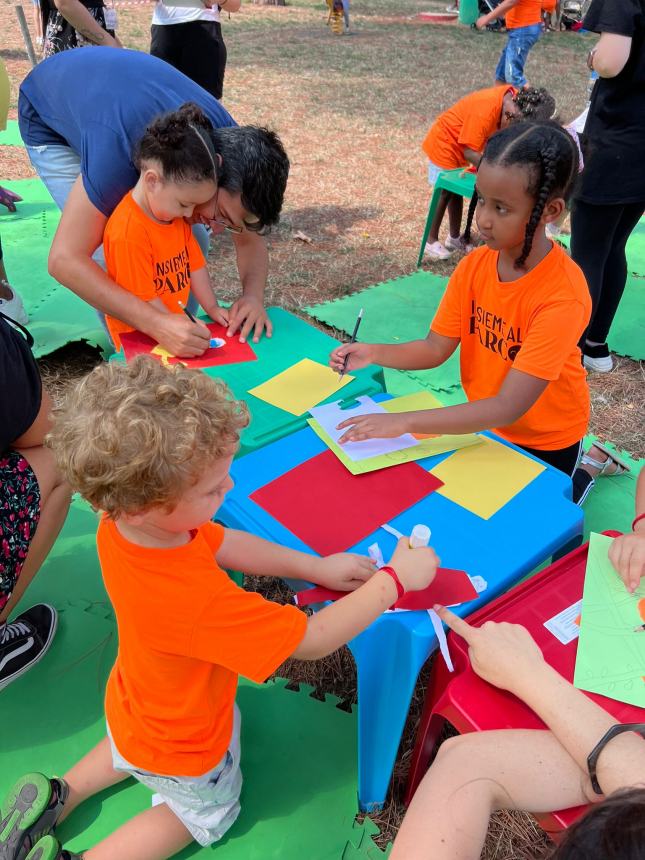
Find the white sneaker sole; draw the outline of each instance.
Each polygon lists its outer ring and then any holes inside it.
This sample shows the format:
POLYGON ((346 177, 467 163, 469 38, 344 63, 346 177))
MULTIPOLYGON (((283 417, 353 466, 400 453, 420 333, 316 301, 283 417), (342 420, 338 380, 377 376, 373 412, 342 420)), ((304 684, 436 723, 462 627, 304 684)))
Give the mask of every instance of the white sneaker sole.
POLYGON ((584 355, 583 358, 583 363, 586 369, 594 372, 605 373, 612 371, 614 366, 613 360, 610 355, 609 357, 595 358, 584 355))

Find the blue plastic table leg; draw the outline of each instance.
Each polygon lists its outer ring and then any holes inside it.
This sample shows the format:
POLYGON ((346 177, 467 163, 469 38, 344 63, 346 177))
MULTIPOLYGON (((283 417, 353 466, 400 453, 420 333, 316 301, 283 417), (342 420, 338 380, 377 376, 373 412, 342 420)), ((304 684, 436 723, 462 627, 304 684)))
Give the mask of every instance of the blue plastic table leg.
POLYGON ((369 812, 379 810, 384 804, 401 737, 418 675, 436 640, 433 635, 422 635, 404 624, 376 624, 369 628, 349 644, 356 662, 358 681, 358 797, 360 809, 369 812))

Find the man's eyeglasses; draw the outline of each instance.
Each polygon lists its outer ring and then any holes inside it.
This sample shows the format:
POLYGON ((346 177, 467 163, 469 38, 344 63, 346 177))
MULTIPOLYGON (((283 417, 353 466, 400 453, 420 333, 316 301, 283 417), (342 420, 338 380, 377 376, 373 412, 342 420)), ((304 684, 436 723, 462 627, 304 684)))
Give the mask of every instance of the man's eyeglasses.
POLYGON ((225 230, 236 234, 240 234, 244 231, 244 227, 230 225, 229 223, 219 219, 210 219, 212 223, 217 224, 223 226, 225 230))

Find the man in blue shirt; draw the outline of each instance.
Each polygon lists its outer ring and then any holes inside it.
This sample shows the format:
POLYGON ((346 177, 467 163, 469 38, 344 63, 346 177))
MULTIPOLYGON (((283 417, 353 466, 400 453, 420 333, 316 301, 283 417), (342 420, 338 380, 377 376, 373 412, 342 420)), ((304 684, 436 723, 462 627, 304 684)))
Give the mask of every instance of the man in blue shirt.
POLYGON ((268 269, 268 253, 264 237, 244 226, 255 221, 267 226, 278 221, 289 169, 288 159, 277 137, 267 135, 264 148, 249 153, 248 137, 216 99, 168 64, 143 52, 97 47, 60 53, 39 64, 21 84, 18 109, 21 134, 34 166, 63 214, 49 256, 49 272, 60 282, 102 312, 122 320, 152 337, 174 355, 189 357, 201 354, 208 346, 209 331, 181 314, 165 314, 117 286, 91 257, 101 245, 105 223, 124 194, 134 186, 139 175, 132 161, 132 151, 147 126, 156 115, 176 109, 186 102, 195 102, 204 110, 215 128, 230 128, 228 153, 218 153, 224 172, 216 197, 196 210, 195 220, 210 227, 214 234, 229 230, 234 241, 243 294, 231 307, 229 334, 239 329, 244 340, 253 331, 256 342, 264 330, 271 335, 271 326, 262 303, 268 269), (256 189, 254 209, 249 208, 249 187, 256 189))

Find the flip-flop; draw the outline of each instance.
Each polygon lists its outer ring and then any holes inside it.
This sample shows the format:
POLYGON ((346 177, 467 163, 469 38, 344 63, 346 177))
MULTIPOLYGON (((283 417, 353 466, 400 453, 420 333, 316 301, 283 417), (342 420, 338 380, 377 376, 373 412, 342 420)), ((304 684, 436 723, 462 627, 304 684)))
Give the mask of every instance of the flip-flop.
POLYGON ((582 455, 581 462, 586 465, 589 465, 599 470, 598 476, 614 477, 631 471, 631 466, 614 452, 599 442, 596 441, 591 444, 607 455, 607 459, 603 461, 598 460, 593 457, 587 452, 582 455), (606 470, 613 464, 616 466, 616 470, 610 473, 606 470))

